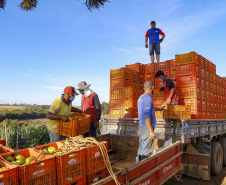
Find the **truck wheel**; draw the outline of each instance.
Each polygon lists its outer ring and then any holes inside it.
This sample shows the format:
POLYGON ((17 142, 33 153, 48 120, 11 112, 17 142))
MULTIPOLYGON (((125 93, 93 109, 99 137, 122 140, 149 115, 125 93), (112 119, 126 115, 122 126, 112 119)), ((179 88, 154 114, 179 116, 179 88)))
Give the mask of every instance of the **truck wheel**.
POLYGON ((226 166, 226 138, 224 137, 220 137, 218 141, 221 145, 222 146, 223 154, 223 165, 226 166))
POLYGON ((211 144, 211 172, 213 175, 217 175, 222 171, 223 163, 223 152, 221 144, 218 142, 212 141, 211 144))

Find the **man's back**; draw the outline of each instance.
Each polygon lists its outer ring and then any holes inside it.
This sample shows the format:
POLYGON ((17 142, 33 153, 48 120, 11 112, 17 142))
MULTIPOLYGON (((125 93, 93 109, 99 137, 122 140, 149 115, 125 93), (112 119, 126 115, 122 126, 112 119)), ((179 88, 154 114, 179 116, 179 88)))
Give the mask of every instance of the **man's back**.
POLYGON ((144 94, 140 96, 138 102, 138 112, 139 124, 142 126, 146 127, 145 121, 144 120, 148 118, 151 118, 151 123, 153 128, 155 128, 156 121, 154 107, 152 99, 150 95, 148 94, 144 94))

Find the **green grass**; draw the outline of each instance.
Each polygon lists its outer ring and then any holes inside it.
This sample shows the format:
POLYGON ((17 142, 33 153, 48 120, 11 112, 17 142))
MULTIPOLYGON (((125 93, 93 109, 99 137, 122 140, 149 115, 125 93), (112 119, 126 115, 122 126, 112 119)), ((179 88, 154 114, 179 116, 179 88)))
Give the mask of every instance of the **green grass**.
POLYGON ((9 110, 21 109, 25 109, 27 107, 15 106, 0 106, 0 110, 6 110, 4 109, 9 110))

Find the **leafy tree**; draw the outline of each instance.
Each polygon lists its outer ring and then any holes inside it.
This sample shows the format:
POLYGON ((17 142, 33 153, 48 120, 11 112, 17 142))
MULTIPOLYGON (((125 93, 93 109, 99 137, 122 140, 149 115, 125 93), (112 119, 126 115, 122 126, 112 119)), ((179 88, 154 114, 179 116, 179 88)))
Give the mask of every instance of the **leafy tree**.
POLYGON ((101 105, 102 113, 104 115, 110 114, 109 113, 109 103, 106 103, 104 100, 101 105))
MULTIPOLYGON (((84 4, 87 6, 88 10, 97 9, 101 9, 99 8, 104 7, 104 5, 106 2, 110 2, 107 0, 86 0, 84 4)), ((30 11, 34 10, 37 6, 38 2, 38 0, 24 0, 18 5, 22 10, 26 11, 30 11)), ((6 1, 8 0, 0 0, 0 10, 4 9, 6 5, 6 1)))

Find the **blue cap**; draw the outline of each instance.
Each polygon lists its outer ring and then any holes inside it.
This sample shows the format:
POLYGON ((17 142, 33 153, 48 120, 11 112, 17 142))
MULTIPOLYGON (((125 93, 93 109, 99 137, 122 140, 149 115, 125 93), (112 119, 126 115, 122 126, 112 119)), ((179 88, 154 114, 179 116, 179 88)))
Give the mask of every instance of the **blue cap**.
POLYGON ((151 24, 156 24, 156 22, 155 21, 151 21, 151 24))

